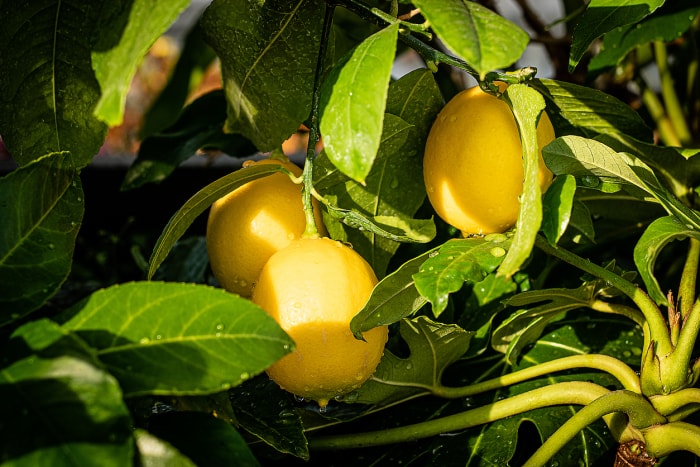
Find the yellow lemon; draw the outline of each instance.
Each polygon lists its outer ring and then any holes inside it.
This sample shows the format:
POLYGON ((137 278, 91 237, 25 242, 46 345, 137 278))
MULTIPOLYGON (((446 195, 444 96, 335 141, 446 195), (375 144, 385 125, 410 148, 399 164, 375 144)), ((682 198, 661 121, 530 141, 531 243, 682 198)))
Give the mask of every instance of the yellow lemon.
POLYGON ((323 408, 331 398, 345 394, 360 386, 373 374, 382 356, 389 332, 386 326, 374 328, 364 334, 365 341, 357 340, 350 331, 349 323, 365 304, 377 282, 375 274, 370 266, 357 252, 342 243, 326 238, 301 238, 273 255, 265 265, 254 290, 252 300, 273 317, 295 342, 295 350, 268 368, 267 375, 284 389, 298 396, 317 401, 323 408))
MULTIPOLYGON (((484 92, 477 86, 459 93, 445 105, 431 128, 426 144, 424 159, 424 179, 429 200, 439 216, 449 224, 461 230, 464 235, 498 233, 510 229, 517 220, 523 186, 523 173, 522 150, 517 125, 509 107, 504 101, 484 92)), ((537 126, 538 145, 540 149, 555 138, 554 130, 548 116, 543 112, 537 126)), ((553 175, 544 163, 540 152, 539 184, 543 192, 551 183, 553 175)))
MULTIPOLYGON (((247 297, 251 295, 254 283, 267 260, 277 251, 285 247, 304 233, 306 223, 302 200, 302 186, 293 183, 287 175, 282 173, 276 173, 247 183, 213 203, 209 214, 206 233, 206 243, 212 272, 222 287, 229 291, 247 297)), ((260 164, 279 164, 286 168, 296 176, 301 175, 301 169, 289 161, 282 161, 275 159, 266 159, 245 165, 260 164)), ((316 223, 321 235, 325 234, 318 205, 314 199, 316 223)))

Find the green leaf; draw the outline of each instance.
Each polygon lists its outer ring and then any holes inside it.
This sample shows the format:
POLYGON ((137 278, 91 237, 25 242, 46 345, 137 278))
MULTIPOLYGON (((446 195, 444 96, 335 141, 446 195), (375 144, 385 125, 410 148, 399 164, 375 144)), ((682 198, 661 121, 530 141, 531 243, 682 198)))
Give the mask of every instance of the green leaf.
POLYGON ((100 97, 100 88, 92 69, 90 53, 94 45, 93 40, 111 26, 100 27, 98 18, 103 2, 91 2, 67 3, 60 0, 18 0, 0 2, 0 15, 3 23, 0 29, 0 128, 4 143, 18 164, 24 165, 51 152, 70 151, 74 166, 79 168, 87 164, 102 146, 108 128, 93 115, 94 107, 100 97))
POLYGON ((215 201, 248 182, 279 171, 279 166, 274 164, 267 164, 248 167, 238 170, 215 181, 203 188, 190 198, 171 218, 158 239, 149 260, 148 279, 152 278, 159 266, 165 259, 175 243, 186 231, 193 221, 215 201))
POLYGON ((563 175, 555 178, 552 184, 545 193, 543 201, 543 215, 542 230, 549 242, 553 245, 557 243, 567 229, 572 213, 576 188, 576 182, 575 177, 568 175, 563 175))
POLYGON ((352 179, 363 183, 371 170, 382 139, 382 130, 388 89, 396 48, 398 25, 393 24, 368 37, 349 54, 331 73, 324 83, 321 90, 321 101, 320 130, 323 137, 324 148, 329 158, 340 171, 352 179))
POLYGON ((420 0, 413 2, 429 22, 432 28, 449 49, 464 60, 484 78, 487 72, 512 65, 523 53, 529 41, 529 37, 525 31, 510 21, 473 1, 463 0, 420 0))
POLYGON ((363 309, 354 316, 350 323, 351 330, 358 339, 362 339, 363 333, 377 326, 392 324, 411 315, 428 303, 426 299, 419 293, 415 286, 413 275, 419 272, 421 266, 428 258, 436 252, 436 247, 404 263, 395 271, 385 277, 376 285, 363 309))
POLYGON ((356 391, 345 396, 345 400, 359 403, 387 405, 396 401, 420 395, 429 394, 431 389, 441 386, 442 375, 446 368, 458 359, 467 351, 472 334, 453 324, 446 324, 433 321, 426 317, 420 316, 411 320, 403 319, 400 325, 400 334, 410 349, 409 358, 400 358, 386 351, 374 375, 356 391))
POLYGON ((444 104, 443 97, 431 71, 427 69, 417 69, 403 76, 389 85, 386 107, 386 112, 399 117, 413 127, 420 140, 420 148, 424 146, 431 126, 444 104))
POLYGON ((157 0, 130 0, 128 6, 107 2, 101 14, 103 28, 99 31, 99 39, 92 53, 92 64, 102 92, 94 110, 95 115, 110 126, 116 126, 122 123, 126 96, 137 68, 151 46, 177 18, 180 13, 189 5, 190 0, 172 0, 168 2, 161 2, 157 0))
POLYGON ((314 168, 314 187, 330 201, 327 205, 329 214, 352 228, 348 230, 344 240, 350 242, 356 250, 366 258, 380 278, 384 275, 389 262, 401 242, 427 242, 435 236, 436 232, 433 220, 413 219, 414 215, 422 204, 426 196, 422 173, 422 160, 417 154, 419 143, 414 128, 399 117, 387 113, 385 117, 380 147, 372 168, 363 185, 340 172, 329 160, 325 151, 318 156, 314 168))
POLYGON ((579 20, 574 30, 569 60, 569 70, 573 71, 592 42, 602 35, 618 27, 638 22, 653 12, 664 3, 664 0, 591 0, 588 4, 585 12, 579 20))
MULTIPOLYGON (((101 465, 118 467, 130 465, 134 451, 131 435, 131 421, 117 381, 109 374, 78 356, 40 357, 36 355, 31 355, 0 370, 0 418, 6 422, 0 424, 0 435, 4 441, 0 445, 0 456, 7 465, 31 466, 38 465, 78 465, 93 466, 101 465)), ((51 334, 50 329, 43 329, 44 335, 51 334)), ((32 332, 41 333, 36 327, 32 332)))
POLYGON ((417 291, 432 304, 433 314, 437 317, 445 310, 450 294, 461 289, 465 282, 476 283, 480 282, 500 265, 511 243, 504 234, 493 234, 484 238, 452 239, 442 245, 436 254, 430 255, 413 277, 417 291))
POLYGON ((63 152, 48 155, 16 170, 0 179, 0 242, 0 325, 13 321, 37 309, 57 291, 70 272, 75 241, 82 219, 84 209, 83 194, 80 179, 72 163, 70 153, 63 152))
POLYGON ((671 241, 689 238, 700 239, 700 232, 686 227, 675 217, 663 217, 657 219, 648 226, 634 248, 633 256, 635 264, 646 286, 648 295, 659 304, 668 305, 667 297, 662 291, 654 274, 656 261, 662 249, 671 241))
POLYGON ((63 324, 64 328, 77 334, 96 350, 98 358, 119 381, 126 396, 149 394, 167 394, 174 395, 215 393, 230 388, 258 373, 291 350, 293 343, 271 317, 249 301, 219 289, 193 284, 139 282, 115 286, 96 292, 67 312, 69 319, 63 324))
POLYGON ((534 246, 536 236, 541 226, 542 214, 542 195, 539 180, 540 165, 539 167, 540 150, 538 146, 537 123, 545 107, 544 99, 538 92, 523 84, 514 84, 509 86, 504 94, 504 99, 512 109, 519 131, 522 148, 524 171, 523 191, 520 200, 520 205, 515 233, 512 239, 511 245, 498 270, 498 275, 509 278, 519 270, 522 265, 529 257, 534 246))
POLYGON ((694 18, 700 11, 700 7, 695 0, 676 0, 665 4, 637 24, 630 24, 613 29, 606 33, 603 39, 600 52, 593 57, 587 66, 589 75, 595 76, 608 69, 617 66, 624 57, 637 47, 655 41, 670 42, 679 37, 691 27, 694 18))
POLYGON ((182 454, 170 444, 160 439, 146 431, 141 429, 135 429, 134 436, 138 452, 139 464, 143 467, 165 467, 169 466, 186 467, 196 467, 196 465, 188 458, 182 454))
POLYGON ((168 257, 154 275, 153 279, 157 281, 199 283, 206 284, 209 272, 209 260, 206 245, 206 239, 204 235, 190 236, 175 243, 168 257))
POLYGON ((158 183, 165 179, 184 161, 194 156, 199 149, 219 149, 230 155, 240 157, 254 154, 257 150, 248 140, 239 135, 223 134, 223 127, 226 116, 226 103, 223 91, 215 90, 202 96, 185 108, 175 124, 162 132, 146 138, 141 144, 136 159, 129 169, 122 184, 121 190, 134 189, 146 183, 158 183))
POLYGON ((309 115, 323 19, 324 2, 320 0, 274 0, 263 2, 255 0, 214 0, 203 14, 201 24, 205 39, 214 49, 221 61, 223 82, 228 104, 227 132, 242 134, 262 151, 271 151, 288 138, 309 115))
POLYGON ((596 89, 571 83, 548 79, 537 79, 532 81, 532 86, 542 93, 550 110, 549 114, 553 119, 562 118, 570 125, 581 132, 584 136, 593 137, 599 134, 626 134, 632 136, 641 141, 650 142, 654 139, 651 130, 645 123, 638 113, 626 104, 611 95, 596 89))
POLYGON ((174 446, 183 454, 192 460, 193 464, 201 466, 210 465, 233 465, 245 467, 255 467, 260 465, 243 438, 232 425, 209 414, 197 412, 181 412, 172 411, 154 416, 149 420, 149 431, 174 446))
MULTIPOLYGON (((593 242, 595 238, 595 231, 591 214, 587 206, 582 202, 574 198, 569 222, 569 226, 577 230, 581 234, 586 237, 589 241, 593 242)), ((575 235, 573 239, 578 239, 575 235)), ((578 241, 582 240, 579 236, 578 241)))

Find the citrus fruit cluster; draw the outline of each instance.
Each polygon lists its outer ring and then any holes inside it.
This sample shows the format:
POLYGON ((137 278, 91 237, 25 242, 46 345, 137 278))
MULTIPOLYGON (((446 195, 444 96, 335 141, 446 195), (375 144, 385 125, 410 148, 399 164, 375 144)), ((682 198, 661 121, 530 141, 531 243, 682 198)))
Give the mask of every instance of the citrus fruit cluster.
MULTIPOLYGON (((481 90, 478 86, 459 92, 445 105, 431 128, 426 144, 424 158, 424 179, 428 197, 437 214, 449 224, 462 231, 463 235, 501 233, 515 225, 520 207, 519 198, 523 190, 523 173, 522 150, 518 128, 509 106, 502 100, 481 90)), ((543 112, 536 127, 539 150, 555 138, 554 129, 547 115, 543 112)), ((539 183, 543 192, 551 183, 553 175, 539 155, 539 183)))
MULTIPOLYGON (((295 350, 268 368, 267 375, 284 389, 300 397, 316 401, 323 408, 331 399, 347 393, 363 384, 374 372, 382 356, 389 329, 385 326, 374 328, 364 334, 364 341, 355 339, 348 324, 365 304, 377 282, 376 276, 370 265, 348 245, 321 236, 312 238, 304 237, 305 224, 300 185, 296 185, 286 174, 277 173, 248 183, 215 203, 210 212, 207 231, 207 247, 213 273, 221 285, 231 292, 252 297, 252 301, 272 316, 295 342, 295 350)), ((291 162, 263 159, 260 163, 279 163, 297 176, 302 172, 291 162)), ((314 205, 317 225, 321 234, 325 234, 318 207, 314 205)))

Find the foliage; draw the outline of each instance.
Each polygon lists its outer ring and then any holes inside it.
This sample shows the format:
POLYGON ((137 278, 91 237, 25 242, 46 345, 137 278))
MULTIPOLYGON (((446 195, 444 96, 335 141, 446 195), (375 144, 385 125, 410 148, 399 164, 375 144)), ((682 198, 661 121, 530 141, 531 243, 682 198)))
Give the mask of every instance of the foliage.
POLYGON ((163 98, 151 110, 140 152, 120 184, 136 196, 128 211, 148 199, 158 199, 150 231, 91 235, 86 221, 103 207, 85 197, 84 186, 91 182, 90 163, 103 144, 107 129, 122 123, 127 90, 147 50, 190 3, 147 0, 74 2, 53 0, 0 0, 0 136, 16 167, 0 179, 0 460, 10 465, 261 465, 277 463, 393 465, 412 462, 428 465, 599 465, 619 456, 632 463, 654 458, 670 465, 695 462, 700 454, 698 337, 700 316, 696 285, 700 255, 699 165, 700 103, 700 8, 694 0, 568 0, 557 24, 544 25, 531 3, 520 1, 528 31, 502 16, 491 1, 428 0, 214 0, 199 18, 163 98), (207 272, 206 248, 192 228, 215 200, 249 181, 281 171, 271 164, 238 169, 195 188, 182 202, 145 191, 174 177, 178 167, 200 150, 218 150, 239 158, 278 149, 304 123, 310 132, 301 184, 308 214, 313 197, 321 202, 330 236, 349 243, 370 263, 381 280, 350 326, 357 339, 375 326, 390 325, 390 339, 378 369, 366 384, 324 408, 288 395, 268 379, 263 371, 293 349, 294 343, 265 312, 250 301, 221 290, 207 272), (518 224, 508 232, 465 238, 437 217, 426 199, 422 176, 422 151, 433 120, 467 78, 509 104, 520 132, 525 173, 518 224), (184 85, 215 56, 222 66, 222 87, 188 102, 184 85), (529 43, 543 44, 554 65, 553 78, 540 77, 523 56, 529 43), (542 111, 552 119, 558 139, 537 149, 535 127, 542 111), (557 178, 542 197, 536 181, 537 150, 557 178), (425 66, 394 78, 396 62, 410 52, 425 66), (510 84, 502 95, 494 81, 510 84))

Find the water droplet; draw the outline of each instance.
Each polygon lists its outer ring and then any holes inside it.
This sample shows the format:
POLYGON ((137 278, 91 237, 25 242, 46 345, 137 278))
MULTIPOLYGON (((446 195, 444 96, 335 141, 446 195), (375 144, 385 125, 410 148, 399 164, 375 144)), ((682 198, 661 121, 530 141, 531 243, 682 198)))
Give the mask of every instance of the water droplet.
POLYGON ((598 177, 591 175, 586 175, 581 178, 581 181, 584 186, 591 187, 596 187, 600 184, 600 180, 598 177))
POLYGON ((246 380, 250 378, 250 374, 246 372, 242 372, 240 375, 240 379, 242 380, 246 380))
POLYGON ((55 249, 55 245, 53 243, 49 243, 48 246, 48 248, 52 250, 55 249))
POLYGON ((501 257, 505 255, 506 254, 506 250, 501 247, 495 247, 490 250, 490 254, 495 257, 501 257))
POLYGON ((162 335, 159 334, 155 336, 156 341, 157 340, 161 340, 162 339, 162 335))
POLYGON ((144 337, 139 340, 140 345, 141 344, 147 344, 151 341, 150 340, 148 337, 144 337))
POLYGON ((393 190, 394 189, 398 188, 399 184, 399 182, 398 178, 393 178, 390 184, 390 186, 393 190))
POLYGON ((283 347, 284 350, 289 350, 290 347, 289 344, 284 344, 283 347))
POLYGON ((220 331, 224 329, 224 325, 221 323, 219 323, 216 325, 216 329, 220 331))
POLYGON ((430 258, 434 257, 439 254, 439 251, 435 250, 437 251, 434 251, 430 253, 429 252, 429 256, 430 258))
POLYGON ((627 350, 623 351, 623 356, 627 358, 631 357, 632 353, 630 352, 632 351, 627 350))
POLYGON ((411 370, 412 368, 412 363, 408 362, 410 363, 407 363, 406 368, 406 370, 411 370))
POLYGON ((247 160, 242 163, 242 167, 245 168, 249 167, 255 164, 256 162, 253 160, 247 160))

